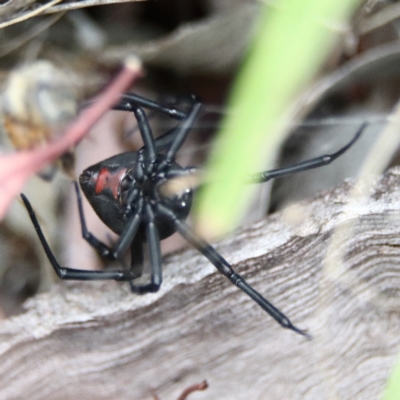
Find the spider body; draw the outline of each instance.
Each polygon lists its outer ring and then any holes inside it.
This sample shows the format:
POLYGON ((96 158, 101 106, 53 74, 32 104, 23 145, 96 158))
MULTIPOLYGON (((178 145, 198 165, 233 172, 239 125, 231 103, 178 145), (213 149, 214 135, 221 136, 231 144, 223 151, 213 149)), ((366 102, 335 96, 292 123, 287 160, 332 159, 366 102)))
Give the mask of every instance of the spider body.
MULTIPOLYGON (((308 337, 306 333, 293 325, 285 315, 244 280, 242 276, 235 272, 229 262, 208 243, 196 234, 185 221, 190 211, 192 200, 192 190, 187 188, 177 193, 169 193, 162 188, 170 180, 177 177, 185 177, 197 168, 180 166, 175 161, 176 155, 189 133, 200 111, 201 103, 194 95, 189 97, 189 110, 183 111, 131 94, 123 94, 120 103, 113 108, 135 113, 144 146, 136 152, 128 152, 116 155, 86 169, 81 175, 79 179, 82 190, 95 211, 102 221, 120 237, 115 245, 110 247, 99 240, 87 229, 79 187, 75 181, 75 187, 83 238, 104 258, 118 260, 130 249, 131 255, 131 267, 115 270, 91 271, 60 266, 46 240, 31 205, 25 196, 21 195, 45 252, 56 273, 61 279, 82 280, 99 280, 110 279, 129 282, 132 292, 140 294, 158 291, 162 282, 162 267, 160 241, 177 232, 208 259, 216 268, 223 275, 247 295, 282 326, 308 337), (153 135, 143 108, 159 112, 179 121, 178 125, 155 139, 153 135), (151 273, 150 283, 138 284, 135 280, 143 273, 144 245, 146 241, 151 273)), ((255 183, 260 183, 276 178, 329 164, 350 148, 360 136, 365 127, 365 123, 359 129, 351 141, 335 153, 321 156, 287 167, 253 174, 249 181, 255 183)))
MULTIPOLYGON (((189 214, 191 208, 193 193, 190 188, 173 197, 165 196, 160 188, 170 179, 181 175, 186 170, 175 162, 165 163, 165 157, 161 155, 157 156, 155 160, 148 169, 140 152, 127 152, 109 158, 86 169, 79 177, 80 187, 94 210, 102 221, 117 234, 121 235, 132 213, 138 212, 142 201, 151 207, 155 216, 155 223, 161 240, 170 236, 177 231, 173 223, 162 214, 157 213, 156 205, 160 203, 164 203, 173 210, 179 219, 185 220, 189 214)), ((138 229, 138 235, 146 242, 145 223, 142 221, 138 229)))

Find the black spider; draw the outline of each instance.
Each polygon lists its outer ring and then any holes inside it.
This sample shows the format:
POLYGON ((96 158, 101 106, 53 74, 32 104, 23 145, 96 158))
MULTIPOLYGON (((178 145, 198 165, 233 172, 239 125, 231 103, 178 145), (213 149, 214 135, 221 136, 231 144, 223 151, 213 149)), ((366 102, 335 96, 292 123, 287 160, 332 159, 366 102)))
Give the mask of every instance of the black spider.
MULTIPOLYGON (((189 187, 181 193, 167 196, 162 189, 164 184, 174 178, 188 175, 193 172, 193 168, 183 168, 174 161, 176 155, 188 135, 201 107, 200 101, 194 96, 190 96, 190 110, 186 112, 151 101, 133 94, 124 94, 121 101, 114 109, 134 112, 144 144, 140 151, 118 154, 86 169, 79 177, 80 185, 88 200, 98 215, 106 225, 119 235, 119 239, 112 249, 100 241, 87 230, 79 188, 75 181, 75 186, 83 237, 102 257, 113 260, 119 260, 130 247, 131 253, 131 269, 92 271, 61 267, 54 256, 43 234, 32 207, 25 196, 21 195, 48 258, 56 273, 61 279, 80 280, 99 280, 110 279, 129 282, 133 292, 139 294, 158 291, 162 282, 162 273, 160 241, 176 232, 180 233, 186 240, 206 257, 223 275, 244 292, 281 325, 303 335, 309 336, 293 325, 287 317, 251 287, 211 245, 197 235, 184 221, 188 215, 192 204, 192 191, 189 187), (145 112, 143 108, 154 110, 181 121, 179 125, 154 140, 145 112), (134 280, 142 275, 143 267, 143 242, 147 242, 151 272, 151 283, 137 285, 134 280)), ((353 145, 365 128, 363 124, 349 143, 337 152, 312 159, 287 167, 259 173, 252 176, 250 181, 256 183, 329 164, 353 145)))

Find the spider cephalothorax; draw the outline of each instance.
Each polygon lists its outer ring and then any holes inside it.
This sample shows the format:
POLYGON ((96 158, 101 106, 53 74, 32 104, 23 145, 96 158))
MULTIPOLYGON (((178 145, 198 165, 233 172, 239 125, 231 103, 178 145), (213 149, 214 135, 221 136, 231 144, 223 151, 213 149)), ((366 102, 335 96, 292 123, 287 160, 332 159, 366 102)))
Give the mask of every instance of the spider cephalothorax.
MULTIPOLYGON (((81 187, 91 205, 103 222, 119 236, 117 243, 111 248, 99 240, 88 231, 84 217, 81 197, 77 183, 75 184, 83 238, 105 258, 120 260, 130 247, 131 255, 131 264, 129 269, 93 271, 61 267, 54 256, 43 234, 32 207, 24 195, 22 197, 46 253, 57 275, 62 279, 89 280, 111 279, 129 282, 133 293, 144 293, 157 291, 162 283, 162 273, 160 241, 177 231, 216 267, 218 271, 244 292, 281 325, 303 335, 308 335, 292 324, 288 318, 249 285, 213 247, 197 235, 185 222, 192 204, 192 191, 189 187, 178 193, 168 194, 161 188, 172 179, 190 174, 195 168, 185 168, 175 163, 175 156, 185 140, 199 112, 201 104, 195 96, 190 96, 190 107, 187 113, 132 94, 124 94, 120 103, 113 108, 119 110, 130 111, 135 114, 144 145, 139 151, 118 154, 86 169, 79 178, 81 187), (145 113, 141 107, 157 111, 181 121, 176 127, 155 139, 152 133, 145 113), (143 244, 147 242, 151 273, 151 283, 139 284, 134 281, 143 274, 143 244)), ((258 184, 271 179, 329 164, 354 144, 364 129, 365 123, 348 144, 335 153, 319 157, 280 169, 258 173, 249 180, 258 184)))

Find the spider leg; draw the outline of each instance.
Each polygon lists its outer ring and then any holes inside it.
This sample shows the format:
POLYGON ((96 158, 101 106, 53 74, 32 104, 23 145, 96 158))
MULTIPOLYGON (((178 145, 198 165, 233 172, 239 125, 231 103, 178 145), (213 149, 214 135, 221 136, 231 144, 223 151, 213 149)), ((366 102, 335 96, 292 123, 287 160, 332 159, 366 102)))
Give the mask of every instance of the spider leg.
POLYGON ((278 309, 248 284, 240 275, 235 272, 230 264, 208 243, 203 239, 196 235, 194 231, 183 221, 178 218, 173 211, 161 204, 157 207, 157 211, 171 219, 173 221, 177 231, 194 247, 200 252, 216 267, 219 272, 225 276, 235 285, 245 293, 282 326, 309 338, 309 335, 292 324, 290 320, 278 309))
POLYGON ((130 270, 135 279, 140 277, 141 276, 142 276, 144 264, 143 243, 142 237, 138 235, 136 235, 133 240, 130 246, 131 258, 131 265, 130 270))
POLYGON ((138 207, 136 212, 131 216, 113 249, 111 248, 96 238, 92 233, 88 231, 83 209, 81 194, 77 182, 74 182, 75 192, 76 192, 81 228, 82 232, 82 236, 102 257, 114 260, 119 259, 128 249, 137 233, 141 218, 140 216, 143 205, 142 200, 138 201, 138 207))
POLYGON ((357 131, 354 137, 343 147, 334 153, 321 156, 285 167, 263 172, 257 173, 251 176, 249 182, 252 183, 261 183, 266 182, 271 179, 276 178, 283 177, 291 174, 300 172, 320 167, 325 166, 331 163, 339 157, 344 153, 358 140, 365 128, 368 124, 364 123, 357 131))
POLYGON ((161 286, 162 280, 162 265, 161 258, 160 241, 157 227, 156 226, 154 213, 150 204, 148 202, 145 206, 145 214, 147 219, 146 224, 146 234, 150 259, 151 275, 151 283, 142 285, 136 285, 132 282, 130 282, 131 291, 138 294, 142 294, 152 292, 157 292, 161 286))
POLYGON ((139 106, 159 112, 165 114, 170 117, 178 120, 182 120, 186 118, 186 113, 174 107, 170 107, 148 99, 142 97, 132 93, 126 93, 121 95, 121 99, 119 103, 113 107, 114 110, 129 111, 133 111, 133 106, 139 106))
POLYGON ((191 108, 187 115, 183 120, 181 124, 176 128, 176 134, 167 151, 165 159, 165 164, 169 163, 174 159, 176 154, 186 139, 197 117, 200 110, 202 104, 196 96, 192 95, 191 99, 193 103, 191 108))
POLYGON ((150 127, 148 121, 147 117, 143 109, 137 106, 133 106, 133 109, 144 144, 143 150, 144 150, 146 156, 147 166, 150 167, 153 165, 156 159, 156 147, 154 138, 150 127))
POLYGON ((166 132, 155 139, 156 148, 158 152, 159 152, 170 146, 175 139, 177 135, 180 131, 181 127, 180 125, 177 126, 172 128, 166 132))
POLYGON ((177 135, 179 126, 171 129, 166 132, 155 139, 155 141, 157 152, 159 152, 171 145, 171 144, 177 135))
MULTIPOLYGON (((134 111, 135 107, 140 106, 149 109, 153 111, 160 112, 172 118, 179 120, 183 120, 188 116, 185 112, 178 109, 173 106, 166 106, 157 102, 144 98, 135 94, 127 93, 122 95, 121 102, 112 108, 116 110, 127 111, 134 111)), ((171 145, 171 144, 175 137, 178 132, 176 126, 160 136, 155 140, 156 146, 156 150, 159 151, 171 145)), ((189 101, 193 101, 192 95, 190 96, 189 101)), ((187 99, 187 96, 184 97, 187 99)))
POLYGON ((84 270, 61 267, 54 255, 44 236, 33 209, 27 198, 22 194, 20 195, 28 212, 42 245, 48 259, 60 279, 71 280, 108 280, 129 281, 135 278, 130 270, 112 270, 108 271, 104 270, 100 271, 88 270, 84 270))

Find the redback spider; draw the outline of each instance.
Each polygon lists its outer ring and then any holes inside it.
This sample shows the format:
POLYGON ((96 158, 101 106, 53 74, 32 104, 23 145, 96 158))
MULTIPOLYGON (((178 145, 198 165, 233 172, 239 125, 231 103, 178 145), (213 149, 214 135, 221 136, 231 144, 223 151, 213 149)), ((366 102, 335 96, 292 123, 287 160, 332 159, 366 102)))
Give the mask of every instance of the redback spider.
MULTIPOLYGON (((135 114, 144 145, 140 150, 118 154, 88 168, 79 177, 80 186, 94 210, 103 222, 120 237, 115 245, 111 248, 96 238, 87 228, 83 212, 81 196, 77 182, 75 186, 83 238, 104 258, 119 261, 129 248, 131 252, 131 263, 129 269, 93 271, 61 267, 52 252, 45 238, 31 205, 25 196, 21 195, 47 256, 56 273, 61 279, 76 280, 106 280, 129 281, 132 292, 140 294, 158 291, 162 282, 162 268, 160 246, 160 241, 176 232, 200 252, 225 276, 235 285, 245 293, 282 326, 308 337, 307 333, 295 327, 285 315, 248 284, 212 246, 194 232, 185 221, 189 213, 192 202, 192 189, 188 188, 181 193, 173 195, 165 195, 160 188, 169 180, 191 174, 196 168, 184 168, 175 162, 175 156, 187 137, 199 113, 201 102, 194 96, 190 96, 189 101, 190 106, 187 112, 160 104, 133 94, 123 94, 120 103, 113 109, 128 111, 135 114), (157 111, 180 121, 178 125, 155 139, 153 135, 143 108, 157 111), (143 245, 147 241, 151 273, 151 283, 136 284, 134 280, 142 275, 144 254, 143 245)), ((248 181, 255 183, 262 183, 271 179, 329 164, 352 146, 360 136, 366 124, 359 128, 351 141, 335 153, 322 156, 286 167, 254 174, 248 181)))

